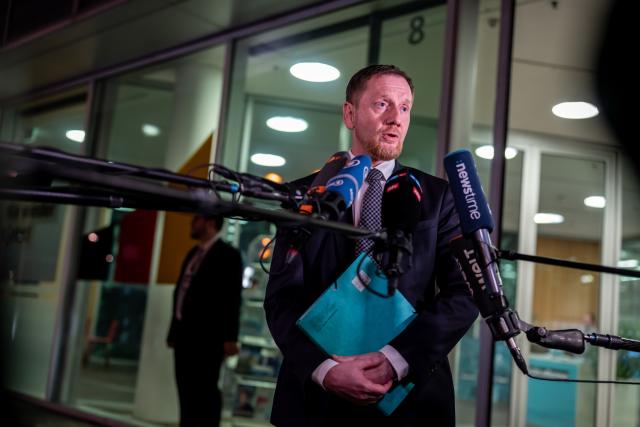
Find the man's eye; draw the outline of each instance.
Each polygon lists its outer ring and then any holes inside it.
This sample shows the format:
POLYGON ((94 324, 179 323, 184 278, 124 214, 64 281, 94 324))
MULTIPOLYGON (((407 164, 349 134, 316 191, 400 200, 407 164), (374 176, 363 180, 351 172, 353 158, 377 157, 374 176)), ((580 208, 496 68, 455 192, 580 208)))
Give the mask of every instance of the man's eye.
POLYGON ((383 101, 380 101, 376 103, 376 107, 381 108, 385 108, 387 104, 387 103, 383 101))
POLYGON ((407 112, 409 111, 409 107, 405 106, 403 106, 400 108, 402 112, 407 112))

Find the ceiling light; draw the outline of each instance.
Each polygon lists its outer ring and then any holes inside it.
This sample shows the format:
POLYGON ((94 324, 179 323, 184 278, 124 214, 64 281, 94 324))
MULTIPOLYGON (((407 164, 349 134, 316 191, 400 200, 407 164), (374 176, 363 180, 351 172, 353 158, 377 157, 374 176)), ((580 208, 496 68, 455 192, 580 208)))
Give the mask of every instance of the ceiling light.
POLYGON ((318 62, 300 62, 302 63, 297 63, 290 67, 290 73, 295 77, 302 80, 313 82, 327 82, 335 80, 340 77, 340 71, 336 68, 330 65, 318 62))
POLYGON ((276 183, 283 183, 283 181, 284 181, 282 176, 274 172, 269 172, 264 176, 265 178, 266 179, 276 183))
POLYGON ((629 259, 625 260, 622 260, 618 261, 617 266, 623 268, 634 268, 638 267, 639 263, 640 262, 636 259, 629 259))
POLYGON ((598 208, 604 208, 606 204, 606 199, 602 196, 589 196, 584 199, 584 204, 589 207, 598 208))
POLYGON ((85 138, 85 131, 81 130, 70 130, 66 132, 66 137, 71 140, 79 143, 83 143, 85 138))
POLYGON ((305 131, 308 127, 308 123, 304 120, 299 118, 284 116, 276 116, 269 118, 266 122, 267 126, 275 130, 283 132, 300 132, 305 131))
MULTIPOLYGON (((491 145, 485 145, 478 147, 475 151, 476 155, 482 158, 491 160, 494 156, 494 147, 491 145)), ((512 159, 516 156, 518 152, 515 148, 511 147, 507 147, 505 150, 505 159, 512 159)))
POLYGON ((534 215, 534 222, 537 224, 559 224, 564 222, 564 216, 554 213, 538 213, 534 215))
POLYGON ((161 132, 159 127, 152 124, 143 124, 142 127, 142 131, 145 136, 153 137, 158 136, 161 132))
POLYGON ((553 114, 561 118, 570 119, 584 119, 593 117, 599 114, 598 108, 592 104, 585 102, 562 102, 552 107, 553 114))
POLYGON ((271 154, 260 153, 256 153, 251 156, 251 161, 257 165, 275 167, 283 166, 286 162, 284 158, 280 156, 271 154))

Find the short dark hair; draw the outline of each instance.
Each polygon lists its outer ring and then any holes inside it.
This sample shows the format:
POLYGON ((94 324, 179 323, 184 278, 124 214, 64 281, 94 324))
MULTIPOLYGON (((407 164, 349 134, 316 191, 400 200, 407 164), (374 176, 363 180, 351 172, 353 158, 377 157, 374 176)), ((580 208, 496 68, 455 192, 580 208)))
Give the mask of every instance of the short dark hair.
POLYGON ((352 76, 346 88, 346 101, 352 103, 356 97, 365 87, 367 83, 372 77, 380 75, 396 75, 404 78, 407 82, 413 95, 414 89, 412 79, 403 71, 394 65, 388 65, 374 64, 361 69, 352 76))
POLYGON ((217 230, 221 230, 224 224, 224 216, 223 216, 219 214, 201 214, 202 217, 206 220, 210 220, 214 222, 215 227, 217 230))

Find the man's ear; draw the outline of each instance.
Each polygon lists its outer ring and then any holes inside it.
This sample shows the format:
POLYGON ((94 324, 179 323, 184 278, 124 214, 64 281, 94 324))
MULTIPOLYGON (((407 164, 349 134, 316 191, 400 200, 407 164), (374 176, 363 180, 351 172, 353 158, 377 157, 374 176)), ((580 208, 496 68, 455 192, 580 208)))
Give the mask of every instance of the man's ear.
POLYGON ((354 105, 349 102, 344 102, 343 105, 343 121, 345 125, 348 129, 353 129, 354 127, 355 117, 354 118, 355 112, 354 105))

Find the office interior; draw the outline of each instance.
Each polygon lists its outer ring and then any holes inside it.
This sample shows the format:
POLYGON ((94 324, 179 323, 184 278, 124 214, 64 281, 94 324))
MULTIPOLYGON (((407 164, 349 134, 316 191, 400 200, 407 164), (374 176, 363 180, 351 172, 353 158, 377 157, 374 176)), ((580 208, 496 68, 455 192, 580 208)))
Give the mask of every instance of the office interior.
MULTIPOLYGON (((636 171, 603 113, 595 83, 601 43, 612 4, 609 0, 451 0, 445 1, 179 0, 73 0, 54 2, 6 0, 1 2, 0 93, 0 141, 56 148, 71 153, 207 178, 206 164, 219 163, 231 169, 286 182, 313 172, 334 152, 349 149, 349 133, 340 120, 344 91, 350 75, 369 63, 395 64, 412 76, 416 88, 411 124, 400 162, 443 177, 443 154, 459 148, 471 149, 498 222, 496 246, 524 253, 640 270, 640 192, 636 171), (329 73, 303 80, 290 69, 298 63, 330 64, 329 73), (276 116, 295 127, 276 130, 267 123, 276 116), (494 159, 494 146, 505 147, 505 153, 494 159)), ((189 214, 166 211, 114 209, 3 199, 0 215, 3 265, 0 306, 5 391, 56 407, 133 426, 177 426, 178 410, 171 351, 165 345, 173 292, 182 259, 194 242, 188 239, 189 214)), ((479 320, 450 354, 456 389, 457 426, 640 426, 640 387, 628 385, 546 382, 527 378, 515 367, 503 342, 483 347, 483 322, 479 320), (487 371, 483 359, 490 362, 489 382, 478 381, 487 371)), ((503 259, 500 268, 508 300, 523 320, 553 329, 573 328, 640 339, 640 281, 635 278, 503 259)), ((267 426, 281 356, 266 327, 262 305, 267 277, 260 264, 269 265, 269 253, 261 251, 277 230, 270 222, 228 219, 222 236, 241 250, 245 264, 239 355, 225 360, 220 381, 224 397, 223 426, 267 426)), ((588 347, 582 356, 530 344, 521 334, 517 339, 532 373, 564 379, 640 381, 640 357, 634 353, 588 347)))

